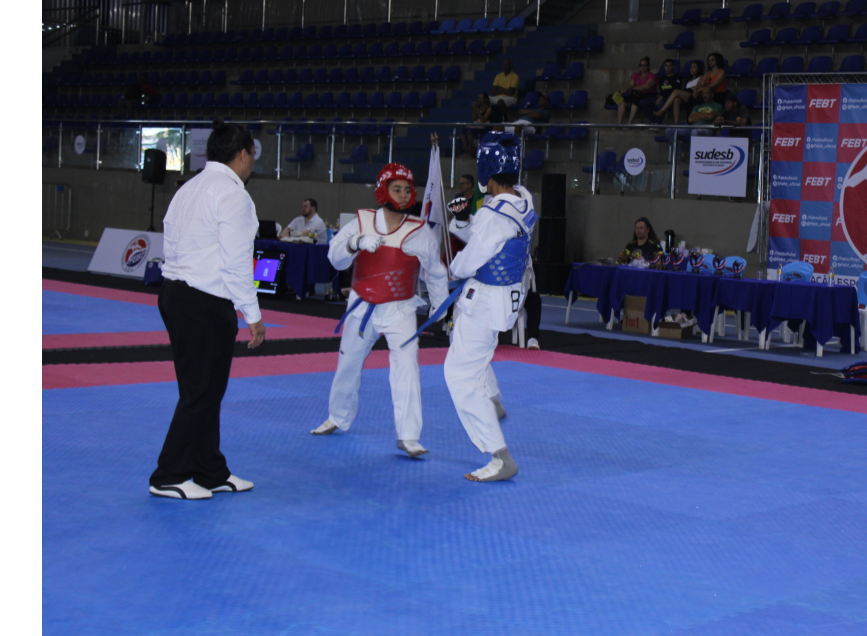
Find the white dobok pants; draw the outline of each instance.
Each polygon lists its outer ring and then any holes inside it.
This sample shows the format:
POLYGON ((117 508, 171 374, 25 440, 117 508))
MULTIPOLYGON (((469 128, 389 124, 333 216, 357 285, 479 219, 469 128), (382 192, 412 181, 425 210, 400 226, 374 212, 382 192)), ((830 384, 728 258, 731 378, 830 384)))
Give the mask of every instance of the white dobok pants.
POLYGON ((487 313, 478 306, 470 316, 456 308, 451 344, 444 365, 445 379, 460 420, 474 445, 483 453, 493 453, 506 447, 494 404, 491 399, 500 393, 491 362, 498 343, 498 331, 490 329, 487 313))
POLYGON ((352 315, 348 316, 343 326, 338 365, 331 389, 329 403, 329 417, 343 432, 349 429, 357 413, 364 361, 381 335, 385 336, 389 347, 389 374, 397 439, 407 441, 419 441, 422 425, 421 393, 418 360, 418 341, 414 340, 401 349, 401 344, 411 337, 418 329, 414 310, 386 326, 378 324, 378 329, 374 328, 374 315, 368 323, 362 338, 358 333, 362 318, 352 315))

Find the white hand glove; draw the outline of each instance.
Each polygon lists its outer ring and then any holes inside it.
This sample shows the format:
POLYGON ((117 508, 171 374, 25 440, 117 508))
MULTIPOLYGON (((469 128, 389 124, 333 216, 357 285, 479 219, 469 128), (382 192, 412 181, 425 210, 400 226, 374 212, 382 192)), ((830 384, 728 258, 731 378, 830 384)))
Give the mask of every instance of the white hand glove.
POLYGON ((371 253, 375 253, 384 240, 380 237, 369 235, 355 235, 350 240, 350 246, 354 251, 365 250, 371 253))

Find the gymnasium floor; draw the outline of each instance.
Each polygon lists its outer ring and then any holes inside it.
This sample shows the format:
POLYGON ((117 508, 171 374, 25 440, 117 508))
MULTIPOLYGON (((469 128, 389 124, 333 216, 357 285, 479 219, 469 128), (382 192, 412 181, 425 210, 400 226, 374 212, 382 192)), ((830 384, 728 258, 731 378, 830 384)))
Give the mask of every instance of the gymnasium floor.
MULTIPOLYGON (((543 330, 541 353, 501 345, 494 362, 508 412, 503 431, 521 472, 510 482, 477 485, 461 477, 486 461, 464 435, 441 375, 446 341, 426 336, 420 352, 425 427, 422 441, 432 452, 412 461, 395 448, 386 354, 379 345, 365 367, 360 415, 349 433, 320 438, 308 433, 326 417, 327 396, 337 356, 333 329, 343 307, 314 301, 263 301, 269 340, 251 355, 240 341, 223 410, 222 447, 234 472, 257 483, 251 493, 219 494, 207 502, 184 502, 151 497, 146 487, 177 398, 170 353, 155 307, 155 291, 132 281, 68 271, 43 269, 43 630, 45 634, 411 634, 766 635, 770 634, 863 635, 867 628, 867 394, 815 372, 829 370, 800 355, 796 362, 707 353, 699 347, 665 346, 593 331, 592 318, 560 331, 543 330)), ((563 311, 546 307, 542 328, 562 320, 563 311)), ((850 363, 851 356, 825 355, 836 367, 850 363)))

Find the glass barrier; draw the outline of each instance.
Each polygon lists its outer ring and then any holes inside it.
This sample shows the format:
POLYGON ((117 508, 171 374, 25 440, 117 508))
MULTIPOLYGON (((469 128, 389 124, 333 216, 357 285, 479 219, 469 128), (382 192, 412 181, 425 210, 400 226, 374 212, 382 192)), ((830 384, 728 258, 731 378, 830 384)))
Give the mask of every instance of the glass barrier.
MULTIPOLYGON (((254 178, 304 180, 337 183, 373 183, 381 166, 393 160, 408 164, 421 184, 426 180, 429 156, 424 150, 432 133, 438 136, 444 186, 454 188, 460 174, 476 172, 474 157, 479 139, 487 129, 502 129, 502 124, 394 122, 374 119, 299 120, 235 122, 248 126, 255 140, 257 157, 254 178)), ((662 127, 646 125, 621 126, 575 122, 542 127, 522 126, 506 127, 524 138, 524 165, 521 182, 534 190, 540 189, 542 173, 566 174, 572 194, 670 197, 689 196, 688 143, 698 129, 688 125, 662 127)), ((96 169, 141 169, 145 149, 158 148, 167 152, 167 169, 192 174, 204 167, 206 143, 210 128, 209 121, 125 122, 72 122, 59 126, 43 126, 43 166, 96 169)), ((764 139, 761 126, 736 128, 703 127, 702 131, 717 135, 749 137, 747 200, 758 200, 764 139)))

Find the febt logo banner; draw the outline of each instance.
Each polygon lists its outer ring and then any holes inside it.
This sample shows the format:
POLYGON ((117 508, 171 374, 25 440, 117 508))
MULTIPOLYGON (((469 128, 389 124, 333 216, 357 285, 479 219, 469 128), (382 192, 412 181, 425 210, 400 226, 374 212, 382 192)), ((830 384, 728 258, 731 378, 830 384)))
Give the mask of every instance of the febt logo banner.
POLYGON ((748 139, 740 138, 692 137, 690 152, 690 174, 688 191, 690 194, 741 197, 746 196, 746 188, 748 161, 748 139))

